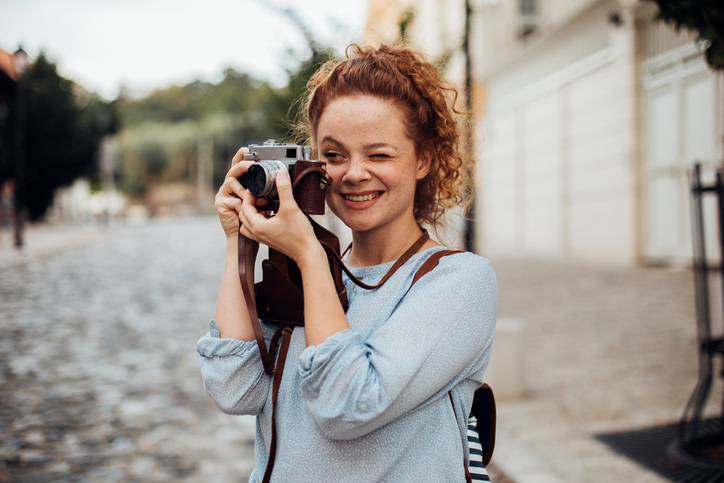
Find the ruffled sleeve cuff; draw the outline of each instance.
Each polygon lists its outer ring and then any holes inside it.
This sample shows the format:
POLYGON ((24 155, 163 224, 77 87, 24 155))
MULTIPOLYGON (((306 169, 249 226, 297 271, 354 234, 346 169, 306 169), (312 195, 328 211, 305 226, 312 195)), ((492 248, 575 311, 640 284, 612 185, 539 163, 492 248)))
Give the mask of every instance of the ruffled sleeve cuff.
POLYGON ((229 356, 252 356, 254 351, 258 352, 258 347, 256 341, 244 341, 232 338, 220 338, 218 325, 213 319, 209 325, 209 332, 200 339, 197 344, 197 351, 202 357, 209 358, 229 356))
POLYGON ((204 358, 201 369, 204 386, 207 392, 221 410, 228 414, 258 414, 262 411, 268 390, 270 378, 265 376, 261 362, 259 349, 256 341, 246 341, 230 338, 220 338, 218 326, 215 321, 211 321, 208 333, 197 342, 197 351, 204 358))

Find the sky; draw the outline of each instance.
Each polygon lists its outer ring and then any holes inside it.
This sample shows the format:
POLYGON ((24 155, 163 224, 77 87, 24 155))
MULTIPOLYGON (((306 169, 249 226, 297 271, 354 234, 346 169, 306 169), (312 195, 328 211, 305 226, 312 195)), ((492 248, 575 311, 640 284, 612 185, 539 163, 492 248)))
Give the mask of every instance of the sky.
POLYGON ((20 45, 33 59, 42 50, 49 59, 56 64, 61 75, 72 79, 110 101, 117 96, 122 86, 135 95, 173 84, 182 85, 197 79, 213 82, 220 80, 224 69, 230 67, 281 86, 286 83, 285 68, 295 68, 297 59, 306 56, 305 42, 297 27, 280 11, 285 7, 295 9, 319 40, 341 52, 347 44, 361 40, 366 22, 367 0, 4 0, 0 0, 0 49, 13 53, 20 45))

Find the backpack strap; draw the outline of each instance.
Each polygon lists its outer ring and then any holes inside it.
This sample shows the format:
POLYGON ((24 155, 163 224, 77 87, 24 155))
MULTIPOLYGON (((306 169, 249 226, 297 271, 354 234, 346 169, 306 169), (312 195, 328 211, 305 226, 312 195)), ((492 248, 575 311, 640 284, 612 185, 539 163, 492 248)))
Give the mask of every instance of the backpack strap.
POLYGON ((434 269, 438 265, 441 258, 445 256, 454 254, 459 253, 464 253, 460 250, 456 250, 449 249, 445 250, 441 250, 434 253, 424 262, 415 274, 412 282, 407 292, 411 289, 420 278, 434 269))

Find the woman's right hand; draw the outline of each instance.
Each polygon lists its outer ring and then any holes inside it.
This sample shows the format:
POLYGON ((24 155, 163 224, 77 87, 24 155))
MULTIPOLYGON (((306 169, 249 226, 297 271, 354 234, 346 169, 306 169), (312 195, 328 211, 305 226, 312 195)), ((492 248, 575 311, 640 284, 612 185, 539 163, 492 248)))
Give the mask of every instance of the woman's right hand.
POLYGON ((242 148, 237 151, 232 160, 231 168, 227 173, 224 181, 216 195, 215 200, 215 208, 227 238, 234 238, 238 237, 240 228, 239 213, 241 211, 242 199, 245 190, 238 178, 247 171, 254 161, 243 161, 243 155, 249 153, 248 148, 242 148))

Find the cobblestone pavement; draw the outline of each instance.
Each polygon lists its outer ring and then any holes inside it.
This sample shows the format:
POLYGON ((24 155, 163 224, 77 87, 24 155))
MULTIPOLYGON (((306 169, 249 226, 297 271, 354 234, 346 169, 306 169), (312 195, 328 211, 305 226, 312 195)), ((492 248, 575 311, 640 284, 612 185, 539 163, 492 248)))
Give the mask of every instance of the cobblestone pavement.
MULTIPOLYGON (((223 415, 203 391, 195 345, 213 312, 222 273, 224 241, 215 219, 186 219, 112 228, 103 234, 65 233, 63 245, 74 247, 54 252, 51 241, 62 239, 48 230, 44 247, 29 235, 27 252, 18 257, 0 247, 0 482, 76 481, 81 482, 245 482, 253 466, 254 419, 223 415)), ((499 430, 494 461, 501 482, 659 482, 664 480, 620 456, 595 439, 597 433, 646 427, 677 420, 694 385, 696 374, 693 285, 689 269, 595 267, 572 263, 533 261, 489 254, 499 279, 500 317, 520 318, 524 323, 526 396, 498 402, 499 430)))
POLYGON ((59 481, 116 482, 148 481, 229 482, 246 481, 253 465, 254 419, 223 415, 203 391, 195 345, 213 313, 223 265, 224 239, 214 219, 199 219, 111 229, 106 235, 80 247, 36 256, 21 256, 22 263, 0 263, 0 481, 34 482, 59 481))

